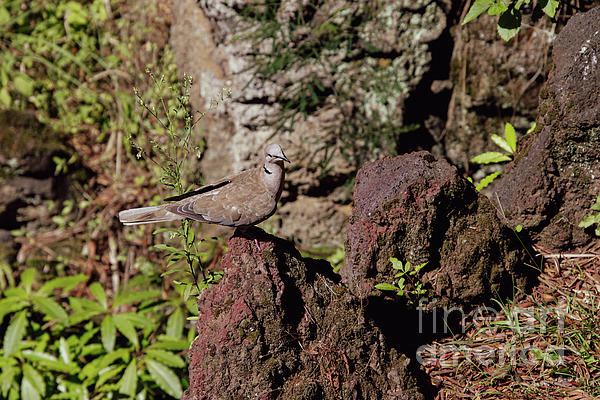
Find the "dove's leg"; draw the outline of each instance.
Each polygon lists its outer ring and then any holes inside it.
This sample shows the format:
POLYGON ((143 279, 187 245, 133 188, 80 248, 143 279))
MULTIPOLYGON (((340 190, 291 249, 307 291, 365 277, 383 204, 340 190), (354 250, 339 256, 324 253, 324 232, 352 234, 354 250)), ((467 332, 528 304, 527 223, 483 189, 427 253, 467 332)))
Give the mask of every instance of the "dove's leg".
POLYGON ((262 249, 257 239, 256 235, 252 233, 252 231, 253 227, 245 227, 239 226, 237 228, 243 237, 254 240, 254 242, 257 246, 258 250, 262 252, 262 249))

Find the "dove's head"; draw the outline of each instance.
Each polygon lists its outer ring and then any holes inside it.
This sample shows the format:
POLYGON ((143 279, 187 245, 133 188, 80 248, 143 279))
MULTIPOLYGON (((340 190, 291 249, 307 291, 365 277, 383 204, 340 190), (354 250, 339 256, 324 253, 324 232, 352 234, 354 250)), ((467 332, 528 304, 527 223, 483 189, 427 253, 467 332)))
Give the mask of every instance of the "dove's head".
POLYGON ((269 144, 265 149, 265 158, 267 163, 276 163, 279 161, 283 161, 290 162, 283 152, 279 144, 269 144))

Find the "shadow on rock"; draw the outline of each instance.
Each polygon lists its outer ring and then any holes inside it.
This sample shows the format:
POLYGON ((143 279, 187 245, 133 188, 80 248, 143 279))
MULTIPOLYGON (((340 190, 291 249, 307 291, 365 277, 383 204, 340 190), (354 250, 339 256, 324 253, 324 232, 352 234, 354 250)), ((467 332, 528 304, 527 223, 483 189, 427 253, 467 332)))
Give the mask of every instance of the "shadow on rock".
POLYGON ((230 240, 228 253, 223 260, 224 276, 221 283, 203 292, 199 299, 198 336, 191 347, 190 384, 184 395, 183 399, 235 399, 240 398, 281 399, 424 399, 417 385, 417 380, 409 365, 410 359, 386 343, 382 331, 364 317, 366 303, 350 293, 331 272, 331 267, 325 262, 302 258, 292 244, 254 228, 243 233, 238 231, 230 240), (261 250, 256 246, 254 238, 258 241, 261 250))

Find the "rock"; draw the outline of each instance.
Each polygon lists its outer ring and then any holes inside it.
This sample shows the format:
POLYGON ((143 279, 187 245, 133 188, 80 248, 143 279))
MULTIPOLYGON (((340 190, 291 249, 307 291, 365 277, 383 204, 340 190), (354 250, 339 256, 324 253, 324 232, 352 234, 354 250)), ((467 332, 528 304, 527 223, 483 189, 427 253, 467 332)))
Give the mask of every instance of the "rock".
POLYGON ((302 259, 291 243, 266 234, 258 229, 253 229, 248 236, 258 238, 262 250, 258 250, 253 240, 235 234, 229 242, 227 254, 222 261, 224 276, 221 282, 203 292, 199 299, 198 335, 190 350, 190 385, 183 395, 184 400, 253 398, 258 399, 422 399, 413 372, 415 365, 409 365, 410 359, 387 345, 380 330, 365 319, 363 303, 337 282, 329 264, 309 259, 302 259))
POLYGON ((505 216, 511 225, 521 224, 533 240, 549 250, 557 251, 585 245, 593 239, 593 227, 587 231, 577 226, 584 216, 590 213, 590 208, 600 191, 600 104, 597 99, 600 88, 600 70, 597 62, 600 57, 600 7, 584 13, 578 14, 571 18, 554 43, 553 56, 554 67, 549 81, 540 94, 540 104, 536 130, 525 139, 518 150, 514 163, 508 166, 503 177, 497 184, 497 194, 505 216))
MULTIPOLYGON (((268 139, 280 143, 294 163, 282 201, 299 203, 290 213, 310 207, 316 197, 325 197, 336 221, 345 219, 335 206, 347 202, 346 186, 364 160, 371 160, 396 151, 396 140, 403 135, 401 128, 405 123, 404 107, 429 69, 431 62, 431 43, 438 39, 446 26, 446 17, 441 2, 387 0, 374 3, 339 0, 321 3, 286 1, 266 4, 244 1, 203 0, 197 3, 187 0, 175 3, 171 40, 179 70, 191 74, 196 84, 190 101, 196 109, 205 109, 208 100, 225 87, 233 88, 232 99, 210 113, 203 123, 207 147, 201 166, 208 181, 248 168, 268 139), (324 180, 334 185, 326 195, 314 189, 324 180), (290 114, 282 120, 287 122, 278 130, 281 117, 292 109, 303 110, 291 119, 290 114)), ((274 228, 276 234, 293 238, 307 247, 342 244, 341 228, 336 224, 323 224, 324 213, 307 215, 303 223, 306 229, 287 225, 286 220, 274 228)))
MULTIPOLYGON (((14 110, 0 111, 0 232, 7 232, 20 229, 30 232, 38 231, 42 226, 52 226, 51 215, 60 212, 59 203, 70 195, 69 185, 70 179, 78 179, 85 183, 89 172, 78 164, 75 151, 67 145, 64 135, 51 129, 38 121, 33 113, 14 110), (64 161, 67 171, 56 171, 55 156, 64 161), (56 206, 52 207, 53 202, 56 206)), ((12 262, 15 257, 16 244, 12 242, 12 237, 8 235, 11 240, 0 249, 0 258, 12 262)))
POLYGON ((390 257, 416 265, 429 262, 417 277, 427 290, 425 296, 438 299, 436 305, 453 306, 488 300, 495 294, 511 293, 513 281, 522 288, 527 280, 522 265, 522 249, 511 231, 501 223, 491 202, 475 190, 472 184, 457 174, 456 168, 441 160, 437 160, 429 153, 423 151, 393 158, 387 158, 366 164, 358 171, 354 192, 355 205, 346 233, 346 260, 340 271, 344 283, 361 298, 383 295, 374 286, 379 283, 393 283, 396 271, 391 266, 390 257))
POLYGON ((554 37, 554 22, 545 17, 529 23, 524 23, 518 37, 507 42, 500 38, 497 31, 497 16, 490 16, 485 13, 463 26, 457 26, 452 29, 454 46, 450 63, 450 78, 453 84, 452 97, 448 110, 448 116, 443 134, 444 155, 455 165, 468 169, 468 163, 471 158, 487 151, 499 151, 491 139, 491 133, 502 135, 505 122, 511 122, 520 133, 525 133, 535 119, 539 93, 549 69, 544 60, 549 58, 552 41, 554 37))

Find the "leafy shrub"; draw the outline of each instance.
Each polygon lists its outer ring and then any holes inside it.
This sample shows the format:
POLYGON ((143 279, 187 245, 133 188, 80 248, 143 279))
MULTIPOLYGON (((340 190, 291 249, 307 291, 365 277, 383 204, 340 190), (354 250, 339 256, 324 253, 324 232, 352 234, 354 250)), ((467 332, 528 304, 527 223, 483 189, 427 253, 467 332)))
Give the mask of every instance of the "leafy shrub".
MULTIPOLYGON (((522 15, 521 10, 522 6, 530 4, 531 0, 475 0, 469 10, 462 23, 463 25, 476 18, 486 11, 490 15, 501 15, 498 19, 497 28, 498 33, 501 38, 507 41, 517 35, 521 27, 521 23, 522 15)), ((560 4, 559 0, 537 0, 533 13, 541 14, 542 12, 553 19, 560 4)))
POLYGON ((390 260, 392 268, 398 271, 394 276, 398 280, 392 283, 380 283, 374 286, 376 288, 383 291, 393 291, 399 296, 406 296, 412 304, 414 297, 422 295, 426 293, 422 283, 416 278, 419 271, 427 265, 427 262, 417 265, 412 265, 407 261, 404 263, 396 258, 391 257, 390 260))
POLYGON ((19 284, 4 290, 0 302, 0 331, 4 332, 0 354, 0 396, 7 399, 79 399, 119 397, 123 395, 140 399, 159 399, 167 396, 179 398, 186 383, 186 361, 181 352, 188 349, 195 332, 184 325, 186 310, 195 308, 193 304, 185 304, 180 296, 165 300, 161 299, 161 290, 137 290, 134 285, 110 297, 99 283, 92 283, 88 288, 92 298, 71 296, 67 294, 89 279, 85 274, 46 280, 37 279, 35 269, 27 269, 21 274, 19 284))
MULTIPOLYGON (((483 153, 471 159, 471 162, 482 165, 485 164, 496 164, 514 160, 513 156, 516 150, 517 142, 516 132, 511 123, 505 123, 504 138, 503 138, 495 134, 491 134, 491 138, 494 143, 504 151, 502 152, 493 151, 483 153)), ((499 172, 493 172, 482 179, 476 186, 476 190, 479 191, 486 187, 502 174, 499 172)), ((528 134, 534 130, 537 124, 533 123, 526 134, 528 134)))

